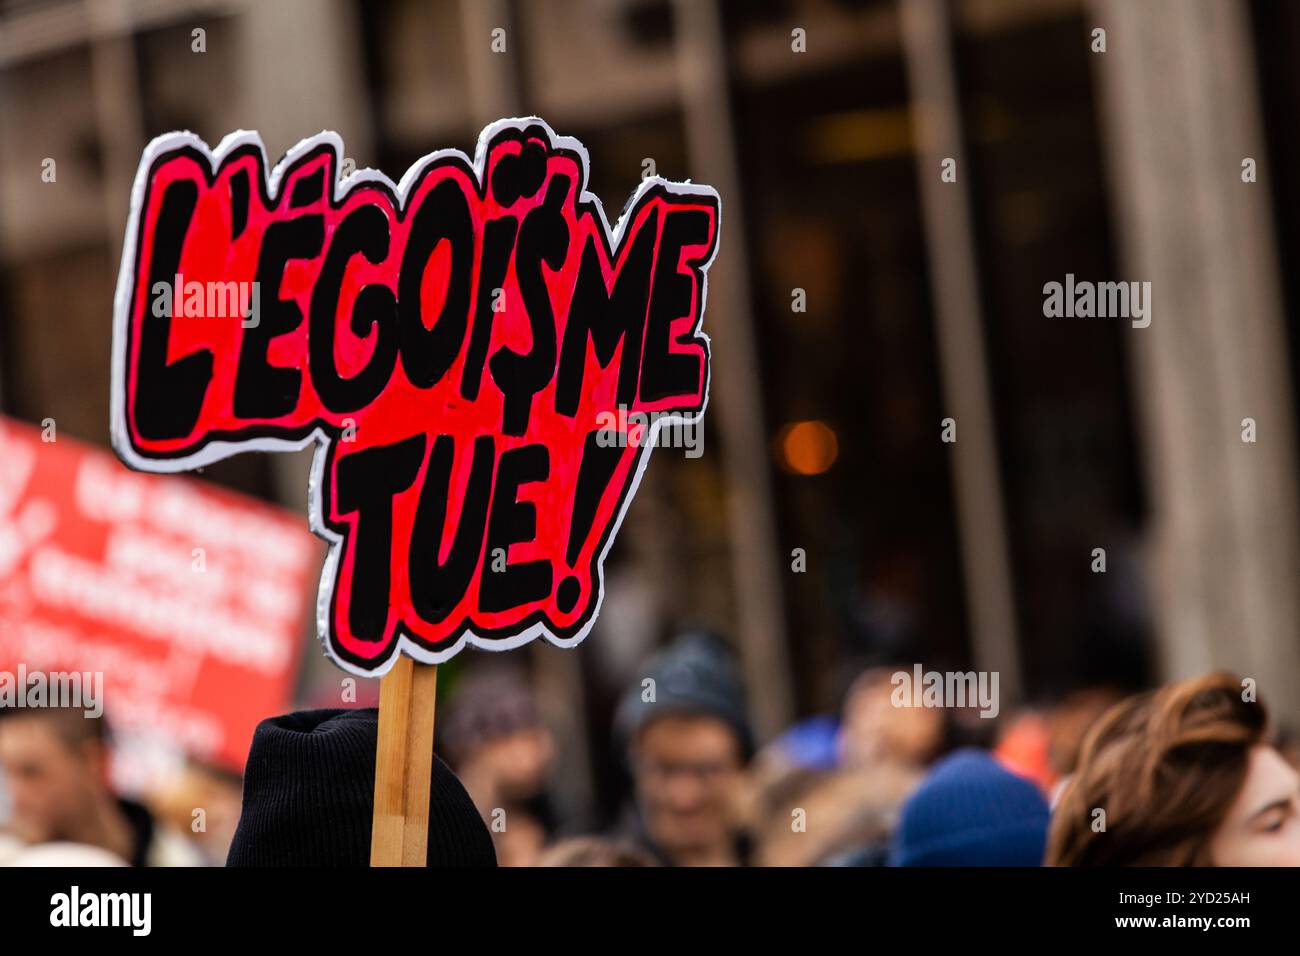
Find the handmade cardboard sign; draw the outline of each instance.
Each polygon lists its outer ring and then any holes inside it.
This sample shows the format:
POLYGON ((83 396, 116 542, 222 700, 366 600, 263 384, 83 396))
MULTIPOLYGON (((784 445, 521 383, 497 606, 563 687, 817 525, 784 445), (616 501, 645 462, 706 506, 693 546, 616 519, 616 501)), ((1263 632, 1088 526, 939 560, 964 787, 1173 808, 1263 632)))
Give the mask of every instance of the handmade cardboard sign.
POLYGON ((311 526, 330 543, 317 601, 317 628, 329 655, 344 669, 363 676, 385 673, 401 651, 424 663, 444 662, 467 644, 502 650, 541 636, 558 645, 573 646, 589 632, 602 598, 601 565, 664 426, 698 421, 708 401, 709 341, 701 329, 708 269, 719 243, 720 201, 708 186, 645 178, 612 230, 597 198, 588 192, 588 156, 582 145, 532 118, 497 121, 482 131, 474 159, 450 149, 421 158, 397 184, 373 169, 348 172, 341 138, 327 131, 298 144, 272 170, 256 133, 235 132, 213 151, 189 132, 164 135, 148 145, 136 178, 115 307, 112 426, 115 449, 132 468, 161 472, 193 469, 242 451, 288 451, 316 443, 310 490, 311 526))

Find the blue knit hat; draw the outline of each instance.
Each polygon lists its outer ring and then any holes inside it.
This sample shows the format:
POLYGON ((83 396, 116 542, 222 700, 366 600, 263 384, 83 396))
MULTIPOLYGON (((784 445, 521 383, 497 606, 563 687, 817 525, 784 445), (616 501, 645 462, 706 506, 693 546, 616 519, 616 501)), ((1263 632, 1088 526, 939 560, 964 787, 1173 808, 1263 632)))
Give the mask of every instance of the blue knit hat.
POLYGON ((1006 770, 987 752, 967 747, 939 761, 905 803, 893 838, 889 861, 892 866, 1041 866, 1044 856, 1050 812, 1045 798, 1033 783, 1006 770))

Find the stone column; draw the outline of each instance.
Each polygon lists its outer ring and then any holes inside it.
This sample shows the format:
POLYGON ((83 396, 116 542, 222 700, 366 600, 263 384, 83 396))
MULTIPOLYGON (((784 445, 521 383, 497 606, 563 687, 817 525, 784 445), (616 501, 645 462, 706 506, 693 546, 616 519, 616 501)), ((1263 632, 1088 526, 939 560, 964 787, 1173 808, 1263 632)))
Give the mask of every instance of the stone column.
POLYGON ((1246 5, 1208 0, 1093 0, 1091 27, 1105 28, 1107 51, 1094 56, 1122 260, 1120 279, 1152 282, 1152 325, 1129 333, 1151 505, 1150 564, 1163 676, 1171 680, 1226 666, 1258 681, 1261 694, 1277 714, 1300 720, 1300 530, 1295 419, 1270 201, 1270 171, 1263 137, 1246 5), (1257 164, 1258 182, 1242 182, 1243 160, 1257 164), (1254 420, 1258 441, 1243 442, 1243 419, 1254 420))

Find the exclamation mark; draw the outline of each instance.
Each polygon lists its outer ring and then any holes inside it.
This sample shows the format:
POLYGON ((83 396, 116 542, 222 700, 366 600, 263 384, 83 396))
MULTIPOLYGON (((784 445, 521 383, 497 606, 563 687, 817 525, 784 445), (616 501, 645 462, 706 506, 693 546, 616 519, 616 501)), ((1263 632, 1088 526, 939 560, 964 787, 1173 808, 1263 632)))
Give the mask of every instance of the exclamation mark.
MULTIPOLYGON (((566 551, 566 562, 571 568, 575 567, 592 526, 605 491, 622 457, 623 449, 611 441, 603 446, 598 440, 604 428, 589 433, 586 438, 575 493, 566 551)), ((569 575, 561 581, 556 593, 557 606, 562 613, 568 613, 575 607, 581 592, 581 586, 577 577, 569 575)))

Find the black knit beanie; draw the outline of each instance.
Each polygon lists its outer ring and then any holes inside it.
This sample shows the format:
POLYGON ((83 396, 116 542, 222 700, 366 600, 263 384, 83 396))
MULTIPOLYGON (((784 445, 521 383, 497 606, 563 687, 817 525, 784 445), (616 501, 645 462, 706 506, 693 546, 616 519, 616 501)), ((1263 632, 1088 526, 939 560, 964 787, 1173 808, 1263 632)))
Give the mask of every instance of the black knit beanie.
MULTIPOLYGON (((230 866, 368 866, 370 856, 378 721, 376 708, 302 711, 264 720, 256 728, 245 772, 242 812, 225 865, 230 866)), ((428 851, 428 866, 496 866, 492 838, 464 787, 450 769, 435 754, 432 772, 428 851)))

